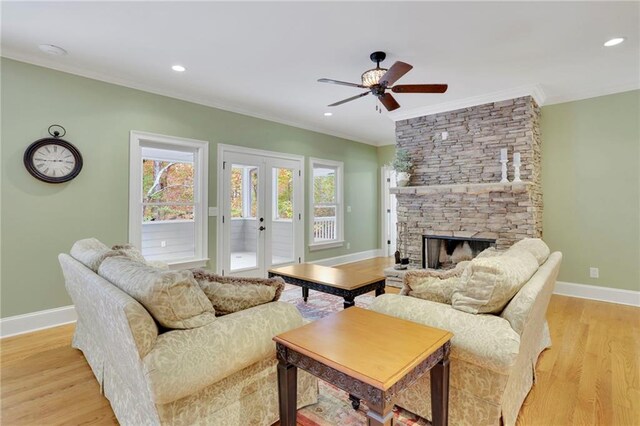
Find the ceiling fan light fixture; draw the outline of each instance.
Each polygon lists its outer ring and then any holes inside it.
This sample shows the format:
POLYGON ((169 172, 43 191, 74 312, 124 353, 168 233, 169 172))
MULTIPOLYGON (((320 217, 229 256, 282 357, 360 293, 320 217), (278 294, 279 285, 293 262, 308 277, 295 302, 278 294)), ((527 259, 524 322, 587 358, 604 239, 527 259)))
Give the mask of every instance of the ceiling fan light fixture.
POLYGON ((362 74, 361 79, 363 85, 367 87, 371 87, 379 83, 380 78, 387 72, 387 69, 381 68, 375 68, 366 71, 362 74))

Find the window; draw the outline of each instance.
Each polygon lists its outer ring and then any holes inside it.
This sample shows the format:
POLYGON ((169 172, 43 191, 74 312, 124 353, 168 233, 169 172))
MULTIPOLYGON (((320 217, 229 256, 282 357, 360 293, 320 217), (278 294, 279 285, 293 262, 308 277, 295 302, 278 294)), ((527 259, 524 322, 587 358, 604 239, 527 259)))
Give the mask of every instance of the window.
POLYGON ((310 197, 311 201, 310 213, 311 217, 310 236, 310 249, 315 250, 343 246, 343 162, 315 159, 310 159, 312 172, 310 197))
POLYGON ((161 260, 177 267, 190 267, 205 266, 207 260, 207 206, 208 146, 207 142, 136 132, 131 132, 130 171, 129 242, 138 247, 147 260, 161 260))

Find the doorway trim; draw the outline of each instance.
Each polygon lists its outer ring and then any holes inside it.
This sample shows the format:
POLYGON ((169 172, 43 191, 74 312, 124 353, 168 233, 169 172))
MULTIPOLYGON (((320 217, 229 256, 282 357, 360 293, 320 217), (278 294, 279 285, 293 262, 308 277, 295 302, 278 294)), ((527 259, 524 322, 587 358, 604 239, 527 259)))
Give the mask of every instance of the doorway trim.
POLYGON ((217 192, 216 197, 218 214, 216 220, 216 273, 222 274, 224 243, 222 230, 223 224, 223 204, 224 186, 223 171, 225 154, 230 153, 234 153, 254 155, 266 157, 284 159, 298 161, 300 164, 300 172, 302 198, 299 202, 301 219, 299 221, 301 229, 296 234, 294 245, 299 249, 299 257, 302 264, 305 260, 305 249, 304 245, 306 216, 305 215, 305 157, 300 155, 258 149, 237 145, 233 145, 218 143, 217 148, 216 186, 217 192))
POLYGON ((397 248, 397 236, 389 227, 389 214, 395 214, 397 223, 397 212, 392 204, 392 199, 390 198, 395 196, 390 192, 390 188, 395 186, 395 179, 392 168, 386 165, 381 167, 380 172, 381 208, 380 212, 381 224, 381 239, 380 244, 382 256, 391 256, 394 254, 391 249, 393 248, 397 248), (396 244, 391 244, 387 241, 394 236, 396 237, 396 244))

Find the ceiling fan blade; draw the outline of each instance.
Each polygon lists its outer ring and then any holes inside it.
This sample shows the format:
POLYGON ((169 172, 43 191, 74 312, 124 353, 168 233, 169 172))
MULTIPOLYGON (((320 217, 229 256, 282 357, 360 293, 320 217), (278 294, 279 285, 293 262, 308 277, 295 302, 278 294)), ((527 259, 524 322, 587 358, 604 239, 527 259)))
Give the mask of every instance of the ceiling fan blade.
POLYGON ((340 81, 331 79, 322 78, 317 80, 318 82, 334 84, 339 85, 349 86, 350 87, 367 88, 366 86, 359 84, 340 81))
POLYGON ((367 91, 355 96, 342 100, 332 104, 328 105, 330 107, 341 105, 348 102, 352 101, 367 95, 371 92, 369 91, 367 91))
POLYGON ((397 61, 388 70, 384 75, 380 78, 379 83, 384 85, 388 87, 392 85, 399 79, 409 71, 413 68, 413 66, 403 62, 397 61))
POLYGON ((392 95, 388 93, 385 93, 385 94, 379 97, 380 102, 383 104, 388 111, 392 111, 400 107, 398 103, 392 95))
POLYGON ((446 93, 448 86, 447 84, 408 84, 406 85, 396 85, 390 89, 395 93, 446 93))

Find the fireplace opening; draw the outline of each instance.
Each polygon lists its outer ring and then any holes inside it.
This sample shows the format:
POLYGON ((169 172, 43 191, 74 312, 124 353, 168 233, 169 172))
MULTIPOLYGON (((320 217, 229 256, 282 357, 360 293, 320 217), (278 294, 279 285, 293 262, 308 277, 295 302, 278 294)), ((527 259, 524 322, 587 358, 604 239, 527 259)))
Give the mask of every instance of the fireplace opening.
POLYGON ((435 235, 423 235, 422 254, 422 267, 433 269, 449 269, 454 267, 459 262, 472 259, 484 250, 490 247, 495 247, 495 239, 464 237, 458 237, 435 235))

